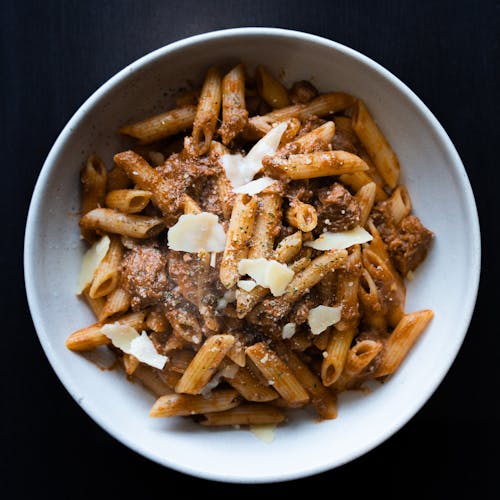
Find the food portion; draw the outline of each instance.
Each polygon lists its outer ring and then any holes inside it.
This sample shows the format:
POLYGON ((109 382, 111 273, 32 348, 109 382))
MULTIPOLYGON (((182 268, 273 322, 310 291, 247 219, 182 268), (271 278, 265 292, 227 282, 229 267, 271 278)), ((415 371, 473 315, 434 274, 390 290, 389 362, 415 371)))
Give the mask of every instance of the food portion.
POLYGON ((90 157, 81 171, 82 199, 81 235, 89 243, 75 291, 85 299, 97 318, 95 323, 71 334, 65 344, 75 352, 107 346, 114 352, 130 379, 139 381, 158 397, 151 409, 151 417, 186 416, 206 426, 278 424, 285 421, 289 410, 311 406, 322 419, 336 418, 338 392, 359 388, 369 379, 381 380, 396 371, 433 316, 432 310, 405 312, 406 281, 427 256, 433 235, 413 213, 408 189, 399 183, 400 162, 362 100, 343 92, 322 93, 308 81, 297 81, 287 88, 264 66, 258 66, 251 78, 241 63, 225 73, 210 67, 201 88, 178 95, 176 108, 120 128, 120 132, 134 139, 129 150, 116 153, 110 171, 96 154, 90 157))

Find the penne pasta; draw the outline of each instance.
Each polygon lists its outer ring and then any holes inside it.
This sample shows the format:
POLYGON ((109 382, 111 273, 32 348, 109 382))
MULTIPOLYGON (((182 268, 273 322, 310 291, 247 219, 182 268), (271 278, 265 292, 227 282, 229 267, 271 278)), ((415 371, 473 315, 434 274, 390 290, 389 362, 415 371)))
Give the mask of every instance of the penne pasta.
POLYGON ((107 183, 106 192, 117 190, 127 189, 131 187, 131 181, 122 168, 115 164, 112 169, 108 172, 107 177, 107 183))
POLYGON ((168 394, 172 394, 171 388, 165 382, 161 376, 159 371, 151 367, 140 363, 133 371, 132 376, 132 380, 137 380, 138 381, 159 398, 168 394))
POLYGON ((255 196, 258 203, 257 214, 254 225, 252 236, 249 242, 249 249, 247 258, 251 259, 262 258, 268 258, 272 255, 274 246, 274 240, 281 227, 280 223, 282 216, 281 206, 282 202, 282 197, 273 193, 269 194, 261 193, 255 196))
POLYGON ((232 335, 213 335, 207 339, 188 366, 175 388, 176 393, 195 394, 199 394, 215 373, 216 370, 234 343, 235 339, 232 335))
POLYGON ((90 287, 89 296, 94 299, 108 295, 114 291, 118 285, 120 277, 120 268, 124 250, 120 237, 111 234, 109 248, 104 258, 99 265, 94 274, 93 280, 90 287))
POLYGON ((316 228, 318 220, 316 209, 312 205, 302 202, 296 198, 292 198, 289 203, 289 207, 286 213, 286 217, 289 224, 303 232, 310 232, 316 228))
POLYGON ((272 387, 265 385, 246 368, 244 367, 240 367, 233 377, 224 378, 226 382, 239 392, 245 400, 255 402, 268 402, 278 398, 278 394, 272 387))
POLYGON ((84 230, 90 229, 110 233, 141 239, 150 238, 159 234, 164 228, 164 223, 162 219, 157 217, 139 215, 125 214, 106 208, 97 208, 83 216, 80 221, 80 227, 84 230))
POLYGON ((214 135, 220 110, 222 97, 222 85, 220 73, 217 69, 212 67, 207 72, 199 100, 193 125, 192 140, 189 147, 190 152, 197 156, 204 154, 209 150, 210 144, 214 135))
MULTIPOLYGON (((138 359, 134 356, 129 354, 124 353, 122 357, 122 360, 126 374, 128 375, 132 375, 137 369, 140 363, 138 359)), ((164 394, 166 393, 165 391, 164 394)))
POLYGON ((376 193, 376 185, 373 181, 360 187, 357 191, 355 197, 357 201, 360 208, 360 221, 359 226, 364 227, 368 220, 369 215, 373 207, 375 201, 376 193))
POLYGON ((380 377, 392 374, 398 368, 405 358, 411 348, 415 343, 423 332, 434 315, 432 311, 428 310, 422 310, 416 312, 405 314, 397 325, 387 341, 384 348, 380 354, 381 358, 380 364, 373 374, 374 377, 380 377))
MULTIPOLYGON (((101 332, 101 329, 104 324, 99 322, 76 331, 67 338, 66 345, 70 350, 77 351, 81 351, 93 349, 101 345, 106 345, 110 343, 109 338, 101 332)), ((145 313, 143 310, 125 315, 115 320, 120 324, 140 330, 144 325, 145 313)))
POLYGON ((170 394, 160 397, 154 404, 150 411, 150 417, 161 417, 184 416, 224 411, 232 408, 236 406, 241 402, 237 391, 233 390, 219 390, 213 392, 208 396, 181 394, 170 394))
POLYGON ((278 355, 267 346, 264 342, 260 342, 251 346, 246 349, 246 353, 266 379, 287 403, 293 406, 299 406, 308 402, 309 398, 308 394, 293 374, 288 366, 280 359, 278 355))
POLYGON ((400 169, 399 162, 394 152, 370 114, 362 100, 357 100, 352 119, 352 126, 367 152, 373 161, 379 173, 386 183, 391 188, 395 188, 398 182, 400 169))
POLYGON ((247 425, 277 424, 284 421, 285 417, 284 413, 275 407, 263 404, 245 404, 222 412, 212 413, 208 413, 199 423, 204 426, 247 425))
POLYGON ((286 88, 270 73, 266 67, 262 65, 258 65, 256 70, 255 80, 258 93, 263 100, 270 106, 275 109, 283 108, 291 104, 286 88))
POLYGON ((110 208, 116 209, 127 214, 132 214, 140 212, 147 206, 152 195, 149 191, 133 189, 119 189, 107 193, 105 200, 105 205, 110 208))
POLYGON ((130 295, 125 289, 120 286, 118 286, 107 296, 103 307, 101 311, 97 316, 100 322, 105 320, 110 317, 120 313, 124 313, 130 308, 131 300, 130 295))
POLYGON ((277 169, 289 178, 294 180, 307 179, 337 175, 367 170, 369 168, 364 161, 356 155, 343 151, 321 151, 312 153, 291 155, 287 157, 279 156, 269 156, 265 158, 263 163, 267 167, 277 169))
POLYGON ((280 150, 280 153, 284 152, 291 154, 305 154, 317 151, 322 151, 330 149, 333 138, 335 134, 335 124, 331 121, 327 121, 327 122, 287 144, 280 150))
POLYGON ((321 368, 321 378, 324 385, 328 387, 332 385, 339 377, 342 373, 346 362, 348 352, 352 341, 356 333, 356 328, 355 327, 341 331, 337 330, 333 331, 328 345, 326 351, 326 357, 324 357, 321 368))
POLYGON ((141 144, 148 144, 176 134, 192 127, 196 114, 196 106, 192 105, 187 105, 150 117, 138 122, 125 126, 120 129, 120 133, 130 136, 139 140, 141 144))
POLYGON ((248 112, 245 105, 245 78, 243 65, 239 64, 224 76, 222 83, 222 124, 219 130, 222 140, 225 145, 229 144, 237 135, 243 131, 247 123, 248 117, 248 112))
POLYGON ((227 288, 233 287, 239 279, 238 264, 240 260, 247 257, 248 253, 248 243, 252 235, 257 209, 257 200, 247 195, 238 195, 235 202, 230 220, 226 243, 220 267, 220 279, 223 285, 227 288))

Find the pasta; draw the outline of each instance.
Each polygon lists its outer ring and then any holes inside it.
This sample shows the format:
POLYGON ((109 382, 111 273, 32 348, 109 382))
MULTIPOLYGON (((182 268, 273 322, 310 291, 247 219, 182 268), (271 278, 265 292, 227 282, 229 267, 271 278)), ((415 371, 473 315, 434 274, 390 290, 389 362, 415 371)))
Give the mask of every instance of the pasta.
POLYGON ((321 419, 337 419, 337 393, 362 387, 366 380, 381 380, 397 370, 434 315, 430 309, 407 313, 405 279, 424 259, 433 236, 414 214, 408 189, 399 182, 400 162, 362 100, 342 92, 321 93, 309 81, 297 81, 289 87, 275 77, 275 68, 256 67, 255 78, 247 78, 242 62, 222 73, 219 68, 210 67, 200 87, 189 89, 176 96, 174 109, 122 127, 120 132, 136 142, 114 156, 110 172, 99 155, 91 155, 81 170, 82 204, 80 227, 84 238, 91 246, 84 259, 78 289, 97 321, 70 334, 65 346, 76 352, 102 348, 112 350, 128 379, 138 382, 156 397, 149 414, 153 417, 187 417, 204 426, 281 425, 295 408, 312 407, 321 419))

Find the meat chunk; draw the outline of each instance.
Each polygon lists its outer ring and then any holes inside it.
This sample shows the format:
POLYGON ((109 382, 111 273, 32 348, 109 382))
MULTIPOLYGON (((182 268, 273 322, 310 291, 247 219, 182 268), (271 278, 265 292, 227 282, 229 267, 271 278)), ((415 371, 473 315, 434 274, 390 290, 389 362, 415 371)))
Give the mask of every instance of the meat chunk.
POLYGON ((165 293, 169 288, 169 283, 166 271, 167 260, 165 256, 158 246, 154 245, 139 245, 126 252, 125 256, 122 263, 122 281, 124 288, 128 291, 131 296, 131 304, 133 309, 136 310, 156 304, 161 300, 165 293))
POLYGON ((293 104, 302 104, 310 102, 313 99, 319 95, 318 91, 309 81, 304 80, 298 81, 293 84, 289 92, 289 97, 293 104))
POLYGON ((388 249, 391 257, 395 265, 404 276, 410 271, 415 270, 425 258, 433 237, 433 233, 423 226, 417 216, 409 215, 403 219, 399 225, 396 235, 388 243, 388 249))
POLYGON ((349 230, 360 224, 360 208, 358 203, 345 187, 338 183, 334 183, 330 188, 320 188, 318 195, 318 202, 316 207, 318 215, 318 220, 317 231, 322 232, 325 230, 335 232, 349 230))

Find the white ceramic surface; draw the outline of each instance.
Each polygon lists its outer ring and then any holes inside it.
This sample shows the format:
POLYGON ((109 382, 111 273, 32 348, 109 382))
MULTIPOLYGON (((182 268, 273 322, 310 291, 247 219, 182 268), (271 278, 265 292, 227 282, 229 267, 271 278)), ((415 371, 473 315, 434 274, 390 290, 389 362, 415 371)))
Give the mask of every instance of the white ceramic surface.
POLYGON ((474 308, 480 270, 480 242, 478 220, 472 192, 460 158, 444 130, 426 107, 403 83, 370 59, 335 42, 299 32, 265 28, 241 28, 199 35, 168 45, 136 61, 108 81, 83 104, 58 137, 44 165, 35 188, 27 222, 25 244, 25 280, 31 313, 43 348, 57 375, 80 406, 105 430, 137 452, 161 464, 200 477, 235 482, 269 482, 303 477, 335 467, 366 453, 393 434, 419 410, 445 376, 463 340, 474 308), (187 80, 200 82, 208 65, 227 65, 243 60, 250 69, 258 62, 283 71, 286 83, 309 78, 321 91, 344 90, 364 99, 401 160, 403 181, 409 188, 417 216, 437 235, 429 256, 408 286, 407 311, 432 307, 436 317, 395 376, 368 396, 351 393, 341 396, 337 420, 317 423, 311 414, 300 414, 278 429, 273 444, 263 443, 247 430, 210 430, 181 419, 150 419, 147 414, 154 398, 136 385, 127 382, 118 371, 101 372, 85 358, 66 349, 64 342, 69 333, 93 321, 91 312, 73 293, 84 247, 79 238, 77 211, 79 207, 79 170, 88 152, 97 151, 110 163, 111 155, 129 144, 115 132, 120 125, 170 107, 172 91, 186 85, 187 80))

